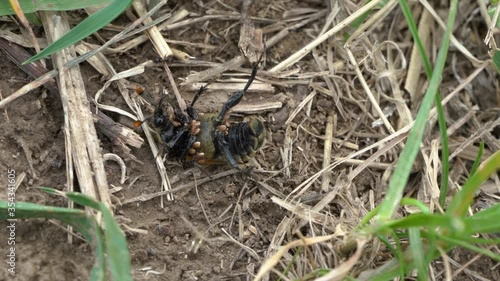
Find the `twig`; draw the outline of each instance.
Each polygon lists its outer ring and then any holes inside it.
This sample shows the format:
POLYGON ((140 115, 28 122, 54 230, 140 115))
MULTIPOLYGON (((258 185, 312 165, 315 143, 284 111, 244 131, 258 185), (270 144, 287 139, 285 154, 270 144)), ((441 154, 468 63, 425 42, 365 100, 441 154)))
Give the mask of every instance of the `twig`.
POLYGON ((180 94, 179 90, 178 89, 174 78, 166 62, 164 62, 164 68, 167 74, 167 76, 171 85, 175 96, 178 103, 180 109, 185 112, 187 107, 185 101, 180 94))
MULTIPOLYGON (((99 198, 107 207, 111 207, 110 196, 108 192, 108 186, 104 169, 103 161, 92 117, 89 108, 81 74, 78 67, 73 67, 65 71, 59 71, 59 77, 60 93, 63 99, 72 100, 67 103, 68 107, 66 111, 68 115, 72 146, 67 148, 72 150, 74 156, 73 160, 76 170, 80 186, 84 194, 94 198, 99 198), (94 182, 97 186, 98 194, 95 189, 94 182)), ((49 40, 53 42, 69 31, 69 25, 65 13, 61 13, 62 19, 56 13, 50 12, 42 12, 43 23, 49 40)), ((52 56, 55 65, 60 70, 64 69, 66 64, 74 55, 74 48, 67 48, 52 56)))
MULTIPOLYGON (((333 133, 334 125, 334 118, 337 119, 331 114, 327 117, 327 122, 325 134, 324 148, 323 159, 323 168, 324 168, 330 165, 332 146, 333 133)), ((330 183, 330 179, 331 175, 328 173, 323 173, 322 177, 321 190, 325 192, 328 191, 330 183)))
POLYGON ((210 80, 213 77, 219 76, 222 73, 229 70, 233 70, 241 66, 245 62, 245 58, 242 56, 238 56, 227 62, 203 71, 197 72, 193 74, 190 74, 182 84, 183 85, 189 85, 197 82, 210 80))
MULTIPOLYGON (((202 86, 206 86, 206 92, 218 92, 222 91, 231 92, 235 92, 243 89, 247 82, 243 82, 241 83, 195 83, 184 86, 183 89, 189 91, 198 91, 202 86)), ((271 84, 265 83, 257 83, 255 82, 248 88, 247 93, 273 93, 275 89, 271 84)))
MULTIPOLYGON (((148 35, 152 42, 156 50, 161 58, 164 59, 172 55, 173 53, 169 46, 165 41, 159 30, 156 26, 151 26, 147 31, 148 35)), ((137 13, 141 17, 147 13, 143 3, 143 1, 136 0, 131 3, 137 13)), ((148 24, 148 23, 152 22, 152 18, 148 17, 144 19, 144 23, 148 24)), ((167 0, 161 1, 161 5, 166 4, 167 0)))

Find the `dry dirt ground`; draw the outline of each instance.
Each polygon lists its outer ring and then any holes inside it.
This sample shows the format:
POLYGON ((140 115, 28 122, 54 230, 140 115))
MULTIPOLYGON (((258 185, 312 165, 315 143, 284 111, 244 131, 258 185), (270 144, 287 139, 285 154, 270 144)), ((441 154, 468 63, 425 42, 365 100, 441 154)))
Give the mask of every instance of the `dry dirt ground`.
MULTIPOLYGON (((106 136, 99 134, 103 153, 116 153, 125 158, 128 180, 120 185, 120 168, 114 161, 105 162, 108 184, 124 188, 113 194, 117 219, 124 227, 129 245, 134 278, 138 280, 246 280, 258 270, 278 226, 291 213, 271 201, 272 193, 288 195, 301 183, 322 169, 324 138, 328 116, 336 115, 334 142, 331 160, 348 155, 386 136, 387 132, 380 127, 373 128, 372 124, 376 119, 352 68, 348 66, 347 55, 341 48, 343 40, 340 35, 302 59, 295 68, 298 72, 288 78, 271 78, 258 74, 259 79, 275 86, 273 93, 248 93, 242 103, 256 105, 270 101, 281 101, 283 106, 279 109, 258 113, 267 126, 267 142, 255 157, 254 165, 258 167, 250 175, 238 173, 179 191, 172 202, 165 201, 162 209, 160 196, 144 202, 119 204, 138 196, 160 191, 160 179, 148 144, 131 152, 138 160, 126 159, 106 136), (339 69, 327 84, 317 64, 329 59, 338 63, 339 69), (313 92, 317 92, 292 121, 285 124, 290 115, 313 92), (229 239, 230 235, 256 252, 259 261, 229 239), (291 153, 293 160, 287 165, 282 158, 285 153, 291 153), (325 94, 331 86, 339 95, 325 94), (200 245, 193 246, 199 239, 204 238, 200 245), (334 53, 327 57, 327 48, 334 53), (133 229, 143 230, 148 233, 139 233, 133 229)), ((59 97, 39 88, 16 100, 0 112, 0 177, 3 189, 7 169, 15 169, 17 174, 27 174, 16 195, 16 200, 56 206, 66 206, 65 199, 43 193, 36 187, 45 186, 64 190, 66 180, 62 106, 59 97)), ((18 222, 17 274, 14 280, 87 280, 93 261, 91 247, 76 237, 72 245, 67 243, 67 233, 62 226, 44 219, 18 222)), ((351 183, 349 190, 338 190, 338 196, 322 211, 348 230, 383 198, 390 169, 400 150, 397 146, 378 161, 389 164, 366 168, 351 183)), ((171 44, 202 61, 222 63, 238 55, 239 21, 214 20, 200 28, 205 22, 164 33, 166 38, 174 40, 212 45, 213 49, 171 44)), ((409 60, 411 52, 408 32, 400 11, 396 9, 370 33, 370 44, 358 45, 355 54, 358 62, 374 48, 372 44, 390 40, 398 43, 405 58, 409 60)), ((294 30, 267 51, 264 69, 269 69, 312 40, 324 26, 327 15, 294 30)), ((257 1, 249 7, 249 16, 280 20, 285 12, 307 7, 316 12, 327 9, 323 1, 267 1, 257 1)), ((188 168, 174 162, 166 162, 167 170, 174 188, 231 169, 226 165, 188 168)), ((0 51, 0 92, 4 98, 31 80, 0 51)), ((210 8, 221 13, 240 10, 241 1, 203 1, 169 1, 166 9, 185 9, 203 16, 210 8)), ((156 57, 149 41, 126 53, 106 55, 118 72, 156 57)), ((156 100, 163 88, 172 89, 162 67, 148 67, 145 73, 132 78, 130 82, 143 86, 156 100)), ((498 73, 484 71, 484 83, 472 83, 485 94, 477 100, 464 99, 467 105, 488 106, 494 115, 497 107, 498 73)), ((455 280, 475 280, 476 274, 490 280, 500 280, 494 261, 480 257, 468 269, 458 274, 455 280)), ((82 62, 81 67, 88 95, 92 97, 106 81, 88 64, 82 62)), ((216 112, 231 93, 222 92, 205 94, 196 108, 201 112, 216 112)), ((360 164, 353 162, 336 167, 330 174, 329 189, 341 185, 348 173, 360 164)), ((468 38, 459 28, 455 33, 481 60, 486 58, 488 49, 476 38, 468 38)), ((303 203, 313 206, 326 194, 321 189, 321 180, 317 180, 300 198, 303 203)), ((172 62, 171 69, 178 83, 192 71, 202 71, 204 67, 190 67, 172 62)), ((128 109, 113 85, 107 91, 101 102, 128 109)), ((453 47, 451 53, 458 61, 458 73, 463 78, 471 72, 472 65, 453 47)), ((368 77, 368 83, 376 92, 378 65, 368 63, 362 67, 368 77)), ((473 17, 468 26, 474 33, 484 37, 485 28, 478 16, 462 15, 473 17)), ((446 94, 460 82, 447 70, 442 89, 446 94)), ((469 124, 455 132, 456 141, 463 141, 478 125, 469 124)), ((475 256, 467 251, 455 251, 450 256, 462 265, 475 256)), ((423 175, 416 171, 412 177, 408 194, 417 194, 423 175)), ((402 92, 411 112, 417 112, 419 101, 411 102, 407 92, 402 92)), ((108 114, 116 121, 132 127, 132 120, 113 114, 108 114)), ((469 157, 458 157, 453 165, 470 167, 469 157)), ((394 105, 381 87, 381 104, 388 107, 394 105)), ((386 250, 371 261, 375 266, 387 259, 386 250)), ((424 143, 427 149, 437 131, 434 127, 424 143)), ((123 26, 131 21, 123 15, 113 23, 123 26)), ((299 229, 303 235, 311 235, 310 224, 299 229)), ((189 102, 195 93, 183 91, 183 97, 189 102)), ((100 31, 100 36, 110 38, 113 31, 100 31)), ((435 267, 442 280, 442 266, 437 261, 435 267)), ((3 238, 0 244, 2 260, 6 244, 3 238)), ((390 120, 395 126, 399 120, 396 112, 390 120)), ((0 237, 7 236, 6 228, 1 226, 0 237)), ((450 124, 459 117, 450 112, 450 124)), ((98 43, 100 39, 91 36, 87 41, 98 43)), ((10 280, 2 270, 0 280, 10 280)), ((448 7, 436 7, 445 15, 448 7)), ((373 151, 362 155, 359 159, 367 159, 373 151)), ((258 28, 270 24, 256 21, 258 28)), ((244 115, 235 115, 234 120, 241 121, 244 115)), ((338 17, 345 18, 343 7, 338 17)), ((43 32, 37 28, 37 36, 43 36, 43 32)), ((398 84, 403 89, 401 73, 398 84)), ((284 239, 291 242, 293 233, 284 239)), ((246 74, 251 66, 245 63, 246 74)))

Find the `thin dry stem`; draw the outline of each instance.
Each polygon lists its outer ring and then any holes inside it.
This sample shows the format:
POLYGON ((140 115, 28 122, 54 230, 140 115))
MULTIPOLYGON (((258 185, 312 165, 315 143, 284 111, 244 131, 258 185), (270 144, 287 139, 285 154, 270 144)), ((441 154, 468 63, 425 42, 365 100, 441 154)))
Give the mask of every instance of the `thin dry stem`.
MULTIPOLYGON (((160 57, 164 59, 174 54, 156 26, 151 26, 147 31, 148 35, 160 57)), ((143 1, 136 0, 132 2, 132 5, 139 16, 143 16, 147 13, 143 1)), ((148 23, 152 22, 152 18, 148 17, 144 19, 144 23, 148 24, 148 23)), ((164 5, 168 1, 164 0, 158 5, 164 5)))
MULTIPOLYGON (((65 71, 59 72, 60 95, 69 101, 67 110, 70 129, 68 130, 71 135, 71 149, 74 157, 73 159, 79 182, 82 192, 90 197, 97 198, 109 208, 111 207, 110 196, 108 192, 108 186, 98 139, 95 131, 94 124, 90 111, 82 78, 78 67, 74 67, 65 71), (95 190, 94 182, 98 189, 95 190)), ((51 12, 42 13, 46 32, 49 37, 50 41, 54 41, 69 31, 69 26, 66 15, 61 12, 62 18, 51 12)), ((54 64, 60 70, 64 68, 66 63, 75 55, 74 49, 70 48, 53 55, 54 64)))

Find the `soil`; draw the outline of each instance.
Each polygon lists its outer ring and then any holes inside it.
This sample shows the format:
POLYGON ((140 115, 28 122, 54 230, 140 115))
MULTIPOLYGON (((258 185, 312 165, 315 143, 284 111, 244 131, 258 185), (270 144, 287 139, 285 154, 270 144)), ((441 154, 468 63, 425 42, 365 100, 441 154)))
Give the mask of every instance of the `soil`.
MULTIPOLYGON (((125 158, 128 170, 125 184, 120 184, 120 168, 115 162, 106 162, 108 184, 124 188, 113 195, 117 220, 130 228, 144 230, 146 234, 124 228, 127 237, 135 280, 246 280, 257 271, 279 224, 290 213, 270 201, 272 195, 257 182, 265 182, 284 194, 290 194, 296 186, 321 169, 323 157, 323 140, 317 136, 324 136, 328 108, 334 107, 333 98, 319 94, 312 104, 310 114, 300 112, 295 120, 310 132, 298 134, 294 147, 294 162, 290 168, 291 178, 280 172, 269 181, 272 173, 255 172, 250 174, 237 173, 176 193, 174 201, 165 201, 162 209, 160 196, 144 202, 124 204, 119 203, 135 197, 160 192, 160 178, 151 152, 147 144, 139 149, 132 148, 132 153, 138 161, 127 159, 104 135, 99 134, 103 153, 116 153, 125 158), (228 239, 229 234, 258 253, 259 261, 252 257, 238 245, 228 239), (204 242, 194 248, 200 237, 204 242)), ((24 172, 27 176, 16 193, 16 200, 63 207, 67 204, 63 198, 42 192, 37 188, 43 186, 64 190, 66 181, 62 106, 59 97, 39 88, 16 100, 0 112, 0 179, 6 179, 7 169, 15 169, 17 176, 24 172), (29 165, 28 158, 32 161, 33 169, 29 165)), ((64 226, 52 221, 32 219, 17 222, 16 278, 12 279, 0 273, 1 280, 88 280, 93 261, 91 248, 87 243, 77 238, 69 245, 64 226)), ((284 97, 284 107, 276 111, 259 114, 268 128, 267 142, 255 157, 256 164, 263 170, 278 171, 283 169, 281 158, 286 133, 284 124, 290 113, 310 92, 307 85, 275 85, 275 94, 247 94, 242 104, 252 104, 275 99, 278 94, 284 97)), ((200 60, 218 62, 231 59, 238 55, 239 25, 231 27, 235 21, 212 21, 209 29, 217 34, 209 41, 218 48, 211 50, 177 46, 200 60)), ((382 181, 384 170, 370 170, 357 177, 352 184, 355 190, 345 191, 347 198, 355 198, 368 209, 369 193, 375 191, 375 203, 381 202, 384 192, 382 181)), ((323 25, 322 19, 317 26, 307 25, 286 37, 267 52, 267 64, 273 66, 310 41, 309 33, 323 25)), ((179 163, 168 161, 166 167, 174 187, 231 169, 226 165, 186 168, 179 163)), ((360 146, 381 137, 380 131, 371 128, 371 117, 361 112, 358 106, 342 100, 346 109, 359 114, 359 118, 339 121, 338 131, 346 133, 357 125, 359 134, 356 138, 360 146), (373 138, 362 138, 362 133, 373 138)), ((0 51, 0 93, 4 98, 32 80, 0 51)), ((119 72, 156 57, 151 44, 145 43, 125 54, 109 55, 109 59, 119 72)), ((156 99, 163 88, 171 89, 162 68, 147 68, 145 73, 132 78, 132 82, 142 86, 156 99)), ((93 96, 104 83, 95 70, 88 63, 82 63, 81 67, 88 95, 93 96)), ((231 93, 211 93, 202 98, 196 108, 201 112, 216 112, 231 93)), ((207 32, 197 27, 168 32, 168 39, 203 42, 207 32)), ((254 2, 249 11, 250 15, 271 18, 280 18, 282 12, 270 8, 270 0, 254 2)), ((321 1, 293 1, 282 2, 282 9, 303 8, 325 9, 321 1)), ((332 216, 348 221, 343 214, 349 212, 349 204, 339 199, 327 209, 332 216)), ((104 96, 102 102, 127 109, 116 88, 111 87, 104 96)), ((197 4, 180 1, 169 1, 168 7, 172 8, 178 4, 190 11, 202 14, 207 12, 197 4)), ((172 71, 178 83, 191 72, 205 69, 173 66, 172 71)), ((304 72, 317 71, 314 59, 310 54, 298 63, 304 72)), ((487 266, 473 269, 491 280, 497 280, 490 260, 486 259, 487 266)), ((333 184, 351 170, 351 165, 337 167, 331 174, 333 184)), ((349 155, 353 149, 335 145, 332 154, 339 157, 349 155)), ((116 121, 132 127, 132 121, 110 113, 116 121)), ((316 183, 308 194, 311 198, 322 196, 316 183)), ((470 259, 470 254, 461 252, 455 257, 460 263, 470 259)), ((241 3, 236 0, 223 2, 239 11, 241 3)), ((194 92, 182 92, 183 96, 188 102, 193 98, 194 92)), ((1 224, 0 237, 7 237, 7 229, 1 224)), ((116 20, 116 24, 130 22, 123 16, 116 20)), ((0 251, 4 257, 5 244, 2 238, 0 251)), ((241 115, 233 117, 238 121, 243 120, 241 115)), ((6 199, 2 191, 0 199, 6 199)), ((353 90, 357 95, 361 90, 353 90)))

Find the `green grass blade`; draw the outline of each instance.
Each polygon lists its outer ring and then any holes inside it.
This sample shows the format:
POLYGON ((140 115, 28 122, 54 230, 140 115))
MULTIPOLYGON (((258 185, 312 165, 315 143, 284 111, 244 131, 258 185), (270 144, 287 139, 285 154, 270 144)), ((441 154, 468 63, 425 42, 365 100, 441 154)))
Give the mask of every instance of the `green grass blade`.
POLYGON ((413 127, 408 137, 405 147, 400 156, 398 164, 392 177, 389 185, 389 189, 386 197, 380 206, 379 219, 386 220, 390 218, 398 207, 402 197, 403 191, 406 186, 411 169, 419 150, 428 116, 439 87, 449 48, 451 33, 457 12, 458 0, 452 0, 450 10, 447 27, 439 53, 436 61, 436 65, 429 85, 423 100, 413 127))
POLYGON ((467 249, 480 254, 487 257, 500 261, 500 255, 492 252, 486 249, 479 247, 460 239, 457 239, 446 236, 440 236, 439 239, 440 239, 447 242, 447 243, 456 246, 454 247, 459 246, 467 249))
POLYGON ((468 217, 464 220, 473 219, 485 219, 490 217, 494 217, 499 218, 500 216, 500 203, 497 203, 493 205, 476 213, 472 216, 470 217, 468 217))
POLYGON ((417 279, 421 281, 428 280, 428 274, 427 265, 425 260, 426 254, 424 251, 424 246, 420 234, 420 230, 417 228, 410 228, 409 231, 410 248, 415 267, 418 273, 417 279))
MULTIPOLYGON (((92 6, 107 4, 111 2, 111 0, 87 0, 83 1, 67 0, 39 0, 35 1, 31 0, 18 0, 20 5, 22 9, 25 14, 34 12, 39 11, 60 11, 80 9, 92 6)), ((15 14, 8 0, 0 0, 0 16, 11 15, 15 14)))
MULTIPOLYGON (((56 219, 71 225, 78 231, 82 233, 87 239, 94 237, 90 235, 92 227, 92 224, 86 214, 81 210, 62 208, 59 207, 45 206, 32 203, 20 202, 16 202, 15 207, 15 219, 38 218, 51 218, 56 219)), ((0 201, 0 220, 12 219, 8 215, 8 206, 6 201, 0 201)))
POLYGON ((500 220, 498 219, 500 216, 500 204, 498 203, 494 205, 477 213, 470 217, 465 218, 464 221, 466 231, 470 234, 481 233, 500 233, 500 220))
POLYGON ((456 217, 464 217, 467 213, 467 211, 473 200, 475 194, 481 183, 488 179, 490 175, 500 168, 500 151, 497 151, 488 159, 483 164, 482 168, 478 169, 476 173, 469 177, 469 178, 462 188, 456 195, 451 202, 449 207, 446 214, 450 214, 456 217))
POLYGON ((108 209, 103 203, 97 202, 90 197, 76 192, 67 192, 66 195, 68 198, 81 205, 93 208, 100 211, 103 216, 104 235, 106 243, 105 244, 105 249, 110 272, 111 272, 113 280, 132 281, 131 272, 131 263, 126 239, 124 234, 108 209))
POLYGON ((493 56, 493 59, 492 60, 498 72, 500 73, 500 50, 496 50, 493 56))
POLYGON ((105 241, 106 250, 109 269, 112 275, 112 279, 116 281, 133 281, 131 274, 131 262, 128 250, 127 242, 124 234, 112 216, 109 210, 101 203, 100 203, 103 216, 105 241))
MULTIPOLYGON (((72 226, 77 231, 82 234, 95 250, 96 261, 91 272, 91 280, 100 281, 105 280, 105 271, 104 245, 102 239, 101 231, 97 223, 93 217, 90 217, 82 210, 64 208, 40 205, 32 203, 22 202, 17 202, 15 206, 15 218, 18 219, 43 218, 50 219, 55 219, 72 226)), ((8 203, 4 201, 0 201, 0 220, 4 220, 10 218, 8 215, 8 203)))
POLYGON ((396 248, 392 246, 392 245, 388 239, 384 236, 376 234, 376 236, 391 252, 398 261, 400 261, 399 267, 400 275, 401 280, 404 280, 405 274, 405 264, 403 260, 403 255, 402 257, 403 252, 400 241, 399 237, 396 234, 396 232, 393 232, 392 235, 394 237, 395 245, 396 243, 396 248))
POLYGON ((437 214, 433 214, 418 213, 399 219, 390 221, 383 225, 384 228, 390 228, 395 230, 399 228, 425 227, 429 228, 434 227, 444 227, 453 228, 453 223, 452 219, 448 216, 437 214))
POLYGON ((66 192, 65 194, 67 198, 68 198, 75 202, 75 203, 101 211, 102 208, 99 202, 97 202, 92 198, 86 195, 80 193, 74 192, 66 192))
POLYGON ((45 57, 63 49, 76 43, 102 28, 122 13, 132 2, 132 0, 115 0, 109 5, 90 16, 63 36, 54 42, 42 51, 25 62, 24 64, 30 63, 45 57))
POLYGON ((401 202, 401 206, 403 206, 408 205, 417 207, 422 213, 429 214, 431 213, 430 209, 422 202, 414 198, 410 198, 406 197, 407 198, 402 198, 401 202))
POLYGON ((475 174, 481 162, 481 158, 484 152, 484 143, 483 140, 480 144, 479 150, 474 162, 470 173, 471 175, 475 174))
MULTIPOLYGON (((449 149, 446 122, 444 114, 444 109, 441 104, 441 99, 439 89, 435 96, 435 100, 437 112, 442 145, 442 165, 441 182, 439 202, 442 207, 444 207, 446 197, 448 189, 449 160, 449 149)), ((409 7, 406 0, 400 0, 400 5, 413 37, 420 55, 422 59, 426 74, 430 80, 433 72, 431 64, 419 35, 417 27, 412 15, 411 9, 409 7)))

